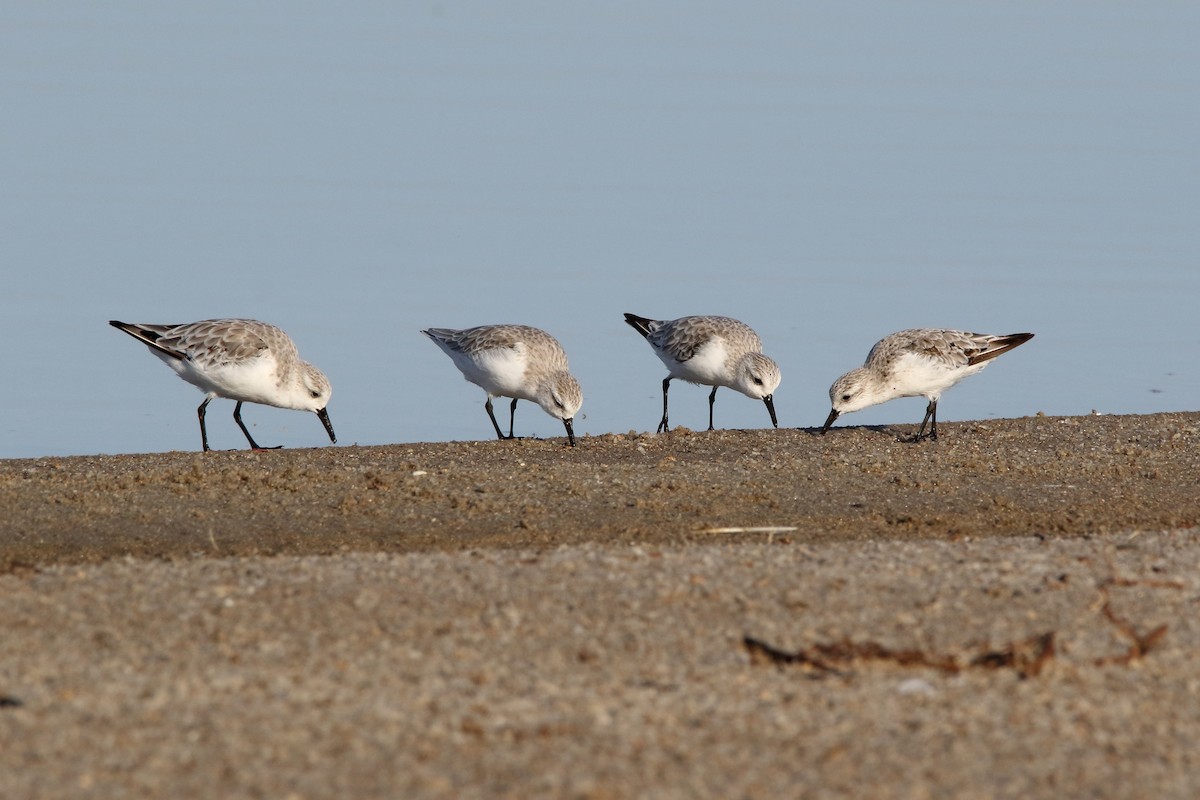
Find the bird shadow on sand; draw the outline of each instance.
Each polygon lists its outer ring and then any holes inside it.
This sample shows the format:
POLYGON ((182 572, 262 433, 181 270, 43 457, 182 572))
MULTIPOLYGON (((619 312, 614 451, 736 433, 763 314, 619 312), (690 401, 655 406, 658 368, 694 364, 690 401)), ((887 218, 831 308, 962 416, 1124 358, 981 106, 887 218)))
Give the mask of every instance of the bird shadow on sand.
POLYGON ((906 437, 897 433, 891 425, 863 425, 859 426, 849 425, 830 429, 823 434, 822 426, 806 427, 800 427, 796 429, 809 435, 820 437, 824 434, 827 438, 837 436, 839 432, 858 431, 867 431, 892 435, 903 441, 906 437))

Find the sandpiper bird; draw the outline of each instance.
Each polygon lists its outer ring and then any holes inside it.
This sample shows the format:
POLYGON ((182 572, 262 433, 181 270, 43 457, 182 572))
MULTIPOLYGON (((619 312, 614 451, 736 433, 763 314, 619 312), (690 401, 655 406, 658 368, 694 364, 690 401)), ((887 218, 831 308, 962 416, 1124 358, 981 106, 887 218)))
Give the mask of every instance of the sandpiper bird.
POLYGON ((430 328, 422 331, 451 358, 466 380, 483 388, 487 394, 485 408, 499 439, 512 439, 517 399, 525 399, 538 403, 545 412, 563 422, 570 446, 575 446, 573 419, 584 401, 579 383, 569 372, 566 354, 559 342, 543 330, 524 325, 503 324, 479 326, 467 329, 430 328), (510 429, 506 437, 494 417, 492 398, 499 396, 510 397, 510 429))
POLYGON ((251 402, 284 408, 316 412, 332 441, 337 442, 326 410, 332 391, 330 382, 318 368, 299 359, 295 345, 284 331, 267 323, 244 319, 216 319, 184 324, 133 324, 112 320, 109 324, 146 344, 150 351, 170 367, 183 379, 201 389, 207 396, 198 409, 203 451, 209 451, 205 422, 206 407, 213 398, 220 397, 236 401, 233 417, 254 450, 273 449, 258 446, 241 419, 242 402, 251 402))
POLYGON ((928 438, 937 440, 937 404, 942 392, 963 379, 984 369, 990 360, 1034 338, 1032 333, 995 335, 929 328, 905 330, 891 334, 874 345, 863 366, 850 371, 834 382, 829 391, 832 409, 822 429, 823 435, 841 414, 852 412, 897 398, 922 395, 929 401, 926 412, 913 442, 925 438, 926 423, 931 423, 928 438))
POLYGON ((760 399, 765 403, 774 427, 778 427, 772 396, 781 379, 781 373, 775 362, 763 354, 761 339, 751 328, 738 320, 721 316, 690 316, 668 321, 649 319, 625 312, 625 321, 646 338, 655 353, 666 366, 670 374, 663 380, 663 414, 657 429, 660 433, 668 430, 668 393, 670 381, 674 378, 713 387, 709 397, 709 431, 713 430, 713 408, 717 388, 723 386, 734 389, 754 399, 760 399))

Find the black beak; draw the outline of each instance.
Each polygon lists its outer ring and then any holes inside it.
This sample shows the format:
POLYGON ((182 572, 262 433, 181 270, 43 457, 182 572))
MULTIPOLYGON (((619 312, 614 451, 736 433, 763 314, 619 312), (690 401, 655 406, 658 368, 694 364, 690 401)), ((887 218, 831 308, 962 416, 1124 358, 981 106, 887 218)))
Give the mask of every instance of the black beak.
POLYGON ((768 395, 762 399, 769 413, 772 423, 775 428, 778 428, 778 424, 775 410, 773 404, 773 395, 768 395))
POLYGON ((840 412, 832 408, 830 413, 826 420, 820 434, 824 435, 838 417, 840 412))
POLYGON ((328 415, 326 409, 322 408, 315 412, 323 424, 328 433, 332 443, 336 443, 337 440, 328 415))
POLYGON ((573 418, 563 419, 570 447, 575 447, 576 443, 573 431, 573 418))

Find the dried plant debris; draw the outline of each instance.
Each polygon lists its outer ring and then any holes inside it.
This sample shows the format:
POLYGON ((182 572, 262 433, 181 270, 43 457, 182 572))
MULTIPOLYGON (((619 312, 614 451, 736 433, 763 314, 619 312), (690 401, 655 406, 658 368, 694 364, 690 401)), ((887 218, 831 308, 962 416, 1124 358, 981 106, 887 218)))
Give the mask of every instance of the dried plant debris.
POLYGON ((1043 668, 1055 655, 1055 632, 1050 631, 1013 642, 1000 649, 980 652, 971 661, 969 666, 994 669, 1011 668, 1017 670, 1021 677, 1035 677, 1040 674, 1043 668))
MULTIPOLYGON (((969 669, 1015 669, 1022 678, 1037 676, 1055 656, 1056 631, 1047 631, 997 648, 946 654, 931 653, 918 649, 893 649, 873 641, 855 642, 848 639, 827 643, 817 643, 795 651, 787 651, 748 635, 743 636, 743 644, 755 664, 796 665, 806 668, 816 677, 845 676, 852 667, 869 661, 888 662, 899 666, 932 668, 945 673, 957 673, 969 669)), ((1098 584, 1099 600, 1096 607, 1100 614, 1129 645, 1124 652, 1095 659, 1092 663, 1097 666, 1116 664, 1126 665, 1142 658, 1161 644, 1168 631, 1168 624, 1163 624, 1141 634, 1133 623, 1117 615, 1113 608, 1109 588, 1137 586, 1159 588, 1182 588, 1182 584, 1174 581, 1144 580, 1111 577, 1098 584)))
POLYGON ((1133 624, 1117 615, 1113 610, 1108 585, 1129 586, 1135 583, 1119 582, 1115 579, 1099 586, 1102 602, 1100 612, 1104 618, 1110 622, 1121 636, 1130 642, 1126 652, 1117 655, 1096 659, 1094 663, 1099 666, 1109 664, 1127 664, 1143 657, 1159 644, 1164 639, 1168 629, 1168 624, 1161 624, 1145 634, 1139 634, 1133 624))
POLYGON ((820 643, 795 651, 786 651, 747 635, 743 637, 743 644, 751 656, 752 664, 800 665, 815 671, 818 677, 847 675, 847 669, 865 661, 882 661, 908 667, 926 667, 949 673, 957 673, 967 669, 1015 669, 1022 677, 1038 675, 1055 654, 1055 632, 1046 632, 993 649, 981 649, 974 653, 954 654, 929 653, 916 649, 892 649, 875 642, 854 642, 846 639, 831 643, 820 643))
POLYGON ((1125 652, 1116 655, 1096 659, 1094 663, 1099 666, 1110 664, 1127 664, 1143 657, 1159 645, 1166 636, 1168 625, 1162 624, 1141 635, 1131 622, 1117 615, 1112 606, 1110 587, 1126 588, 1185 589, 1185 584, 1177 580, 1148 578, 1128 578, 1120 575, 1111 552, 1105 552, 1104 557, 1111 575, 1099 583, 1097 590, 1099 594, 1098 607, 1101 614, 1129 644, 1125 652))

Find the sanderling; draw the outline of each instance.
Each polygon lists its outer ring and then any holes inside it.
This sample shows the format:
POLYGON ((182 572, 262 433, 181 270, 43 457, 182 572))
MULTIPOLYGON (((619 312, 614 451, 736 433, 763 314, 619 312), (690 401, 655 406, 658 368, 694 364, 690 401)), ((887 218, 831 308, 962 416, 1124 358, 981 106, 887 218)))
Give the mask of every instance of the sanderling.
POLYGON ((763 354, 761 339, 750 327, 735 319, 719 316, 690 316, 668 321, 654 320, 625 312, 625 321, 647 339, 655 353, 669 369, 669 375, 663 381, 663 415, 657 429, 660 433, 668 430, 668 383, 674 378, 713 387, 709 397, 709 431, 713 430, 713 408, 717 388, 723 386, 734 389, 754 399, 761 399, 765 403, 774 427, 778 427, 773 401, 773 393, 780 383, 781 373, 775 362, 763 354))
POLYGON ((936 408, 941 393, 963 379, 984 369, 990 360, 1034 338, 1032 333, 993 335, 941 329, 910 329, 891 334, 874 345, 864 364, 839 378, 830 388, 831 410, 822 430, 823 435, 840 415, 897 398, 922 395, 929 400, 923 421, 913 441, 924 439, 926 424, 932 422, 928 438, 937 440, 936 408))
POLYGON ((573 419, 584 401, 580 385, 568 370, 567 356, 559 342, 546 332, 530 326, 510 324, 499 324, 462 329, 432 328, 421 331, 449 355, 466 380, 483 388, 487 394, 485 408, 499 439, 513 439, 513 426, 518 398, 536 402, 551 416, 563 420, 570 446, 575 446, 573 419), (507 438, 502 432, 494 416, 492 400, 497 395, 512 398, 510 409, 510 429, 507 438))
POLYGON ((213 398, 220 397, 237 401, 233 417, 254 450, 266 449, 256 443, 243 423, 240 414, 243 401, 285 408, 316 412, 333 443, 337 441, 326 410, 332 391, 330 382, 318 368, 299 359, 295 345, 285 332, 270 324, 247 319, 217 319, 177 325, 159 324, 131 324, 113 320, 109 324, 145 343, 152 352, 186 381, 200 388, 207 396, 198 409, 203 449, 209 452, 205 423, 206 407, 213 398))

